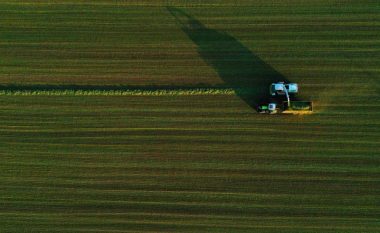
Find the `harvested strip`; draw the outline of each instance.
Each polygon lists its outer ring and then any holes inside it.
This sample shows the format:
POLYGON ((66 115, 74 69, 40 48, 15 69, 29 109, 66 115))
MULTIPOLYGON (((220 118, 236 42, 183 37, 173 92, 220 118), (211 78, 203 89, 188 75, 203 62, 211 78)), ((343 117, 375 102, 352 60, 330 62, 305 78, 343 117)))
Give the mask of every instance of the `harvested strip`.
POLYGON ((155 90, 139 89, 113 90, 40 90, 36 91, 32 90, 0 90, 0 96, 185 96, 208 95, 234 95, 237 90, 230 88, 197 88, 195 89, 159 89, 155 90))

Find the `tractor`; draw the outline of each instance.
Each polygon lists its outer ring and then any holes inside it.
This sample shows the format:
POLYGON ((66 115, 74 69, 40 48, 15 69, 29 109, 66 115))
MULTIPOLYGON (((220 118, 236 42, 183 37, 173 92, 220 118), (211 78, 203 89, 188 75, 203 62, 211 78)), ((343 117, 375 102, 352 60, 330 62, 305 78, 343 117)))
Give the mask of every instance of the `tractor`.
POLYGON ((276 82, 278 83, 272 83, 269 88, 269 93, 271 97, 277 99, 272 99, 266 103, 258 105, 257 111, 260 113, 274 114, 278 113, 291 114, 302 114, 311 113, 313 109, 312 106, 312 102, 308 101, 291 101, 291 96, 292 96, 298 93, 298 84, 294 83, 276 82), (284 95, 286 97, 286 101, 282 100, 284 95))

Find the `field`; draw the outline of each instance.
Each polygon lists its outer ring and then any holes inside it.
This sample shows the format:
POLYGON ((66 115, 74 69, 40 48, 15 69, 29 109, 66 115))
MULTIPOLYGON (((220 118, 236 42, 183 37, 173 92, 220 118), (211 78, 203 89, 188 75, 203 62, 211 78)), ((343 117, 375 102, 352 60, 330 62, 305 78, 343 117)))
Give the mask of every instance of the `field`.
POLYGON ((256 1, 117 1, 22 1, 9 0, 0 3, 0 221, 0 232, 192 232, 335 233, 380 232, 380 110, 379 86, 380 70, 380 6, 377 1, 324 1, 320 0, 256 1), (269 116, 257 114, 253 108, 268 89, 267 85, 278 78, 300 83, 300 99, 314 101, 315 114, 302 116, 282 115, 269 116))

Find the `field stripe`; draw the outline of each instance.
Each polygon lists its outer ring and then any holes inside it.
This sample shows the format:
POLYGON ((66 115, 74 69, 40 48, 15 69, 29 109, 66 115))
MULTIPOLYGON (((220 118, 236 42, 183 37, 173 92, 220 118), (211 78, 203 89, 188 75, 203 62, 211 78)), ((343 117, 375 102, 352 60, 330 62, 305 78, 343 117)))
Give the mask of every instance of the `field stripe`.
MULTIPOLYGON (((231 88, 199 88, 177 89, 158 89, 154 90, 150 89, 145 89, 136 89, 114 90, 40 90, 36 91, 30 90, 0 90, 0 96, 186 96, 209 95, 235 95, 236 90, 231 88)), ((250 92, 242 89, 240 90, 249 93, 250 92)))

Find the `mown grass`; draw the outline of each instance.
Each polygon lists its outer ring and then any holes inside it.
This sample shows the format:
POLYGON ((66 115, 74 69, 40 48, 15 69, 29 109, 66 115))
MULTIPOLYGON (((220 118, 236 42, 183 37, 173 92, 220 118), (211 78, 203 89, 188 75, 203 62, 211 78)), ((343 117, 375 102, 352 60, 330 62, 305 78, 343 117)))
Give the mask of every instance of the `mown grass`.
POLYGON ((5 232, 269 232, 337 233, 380 232, 379 195, 380 191, 379 128, 379 33, 379 6, 377 1, 348 1, 339 2, 294 0, 290 1, 103 1, 36 1, 32 2, 10 0, 0 3, 0 203, 0 231, 5 232), (243 88, 267 91, 266 82, 278 77, 300 83, 300 98, 314 101, 315 114, 304 116, 264 116, 255 113, 250 104, 257 101, 255 92, 253 101, 232 93, 243 88), (180 23, 175 12, 185 19, 185 26, 180 23), (188 87, 180 90, 166 89, 171 86, 188 87))
MULTIPOLYGON (((179 96, 212 95, 235 95, 235 90, 230 88, 231 89, 203 88, 192 88, 190 89, 159 89, 155 90, 135 89, 127 90, 129 89, 121 90, 41 90, 37 91, 29 90, 0 90, 0 96, 179 96)), ((242 93, 249 93, 249 90, 241 90, 242 93)))
MULTIPOLYGON (((378 152, 379 140, 379 112, 349 112, 343 105, 321 114, 294 117, 284 116, 266 117, 252 113, 251 109, 237 97, 226 95, 207 96, 130 96, 124 97, 86 96, 2 96, 0 109, 1 185, 0 197, 2 204, 0 215, 3 230, 7 232, 33 231, 44 232, 99 232, 103 231, 140 232, 308 232, 376 232, 380 230, 378 197, 380 176, 378 152)), ((353 102, 351 108, 359 107, 362 100, 359 96, 358 102, 353 102)), ((378 100, 372 104, 380 105, 378 100)))

